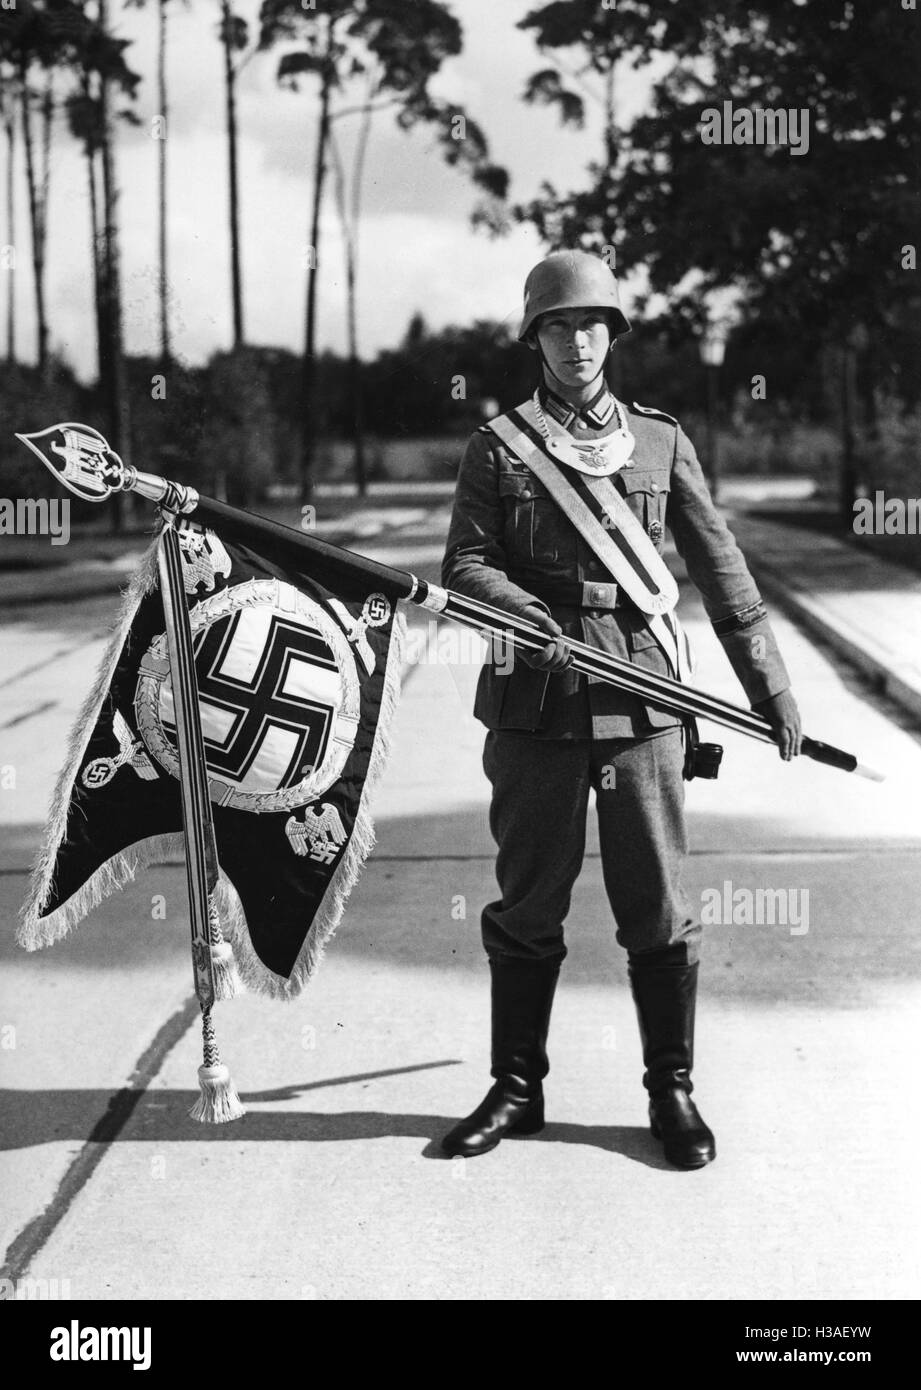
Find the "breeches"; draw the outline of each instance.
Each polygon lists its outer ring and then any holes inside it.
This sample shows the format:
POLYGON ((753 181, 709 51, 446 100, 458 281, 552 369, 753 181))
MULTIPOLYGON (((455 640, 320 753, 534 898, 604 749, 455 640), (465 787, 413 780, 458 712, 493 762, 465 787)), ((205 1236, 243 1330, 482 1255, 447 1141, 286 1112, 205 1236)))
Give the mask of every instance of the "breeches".
POLYGON ((604 887, 614 916, 617 942, 633 955, 685 943, 688 964, 698 959, 701 929, 688 904, 680 880, 687 843, 684 812, 683 751, 680 730, 674 729, 648 739, 540 740, 524 734, 490 731, 486 738, 482 765, 492 785, 490 827, 498 848, 496 871, 502 900, 487 905, 482 914, 483 943, 489 957, 544 958, 566 955, 563 925, 569 911, 572 890, 583 863, 589 793, 595 791, 604 887))

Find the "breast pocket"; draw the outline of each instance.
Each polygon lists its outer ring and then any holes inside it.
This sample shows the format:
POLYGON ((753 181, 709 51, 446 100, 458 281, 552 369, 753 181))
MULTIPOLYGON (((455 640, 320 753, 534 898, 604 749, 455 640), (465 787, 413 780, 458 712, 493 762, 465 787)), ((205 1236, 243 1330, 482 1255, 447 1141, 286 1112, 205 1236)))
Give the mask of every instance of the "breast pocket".
POLYGON ((625 470, 618 475, 618 482, 629 507, 658 551, 663 550, 666 513, 671 471, 664 469, 646 469, 625 470))
POLYGON ((631 654, 631 659, 635 665, 659 675, 672 676, 672 670, 662 648, 640 612, 634 611, 630 616, 629 639, 629 647, 631 654))
POLYGON ((511 557, 519 560, 548 563, 557 559, 559 552, 559 529, 556 504, 541 483, 529 471, 509 468, 499 472, 498 482, 499 494, 505 509, 506 546, 511 557))
POLYGON ((631 652, 646 652, 651 648, 658 649, 658 643, 642 614, 631 606, 627 613, 629 645, 631 652))

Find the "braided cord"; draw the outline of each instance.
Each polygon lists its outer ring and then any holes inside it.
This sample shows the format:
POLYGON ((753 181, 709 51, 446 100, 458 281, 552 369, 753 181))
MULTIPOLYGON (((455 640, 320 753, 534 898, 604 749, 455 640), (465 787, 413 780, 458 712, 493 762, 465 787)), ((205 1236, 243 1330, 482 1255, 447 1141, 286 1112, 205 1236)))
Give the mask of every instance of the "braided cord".
POLYGON ((216 1041, 214 1025, 210 1006, 202 1010, 203 1057, 205 1066, 211 1067, 220 1065, 221 1061, 219 1049, 216 1041))
POLYGON ((220 945, 224 940, 220 925, 220 920, 218 911, 214 901, 213 896, 209 897, 209 939, 212 946, 220 945))

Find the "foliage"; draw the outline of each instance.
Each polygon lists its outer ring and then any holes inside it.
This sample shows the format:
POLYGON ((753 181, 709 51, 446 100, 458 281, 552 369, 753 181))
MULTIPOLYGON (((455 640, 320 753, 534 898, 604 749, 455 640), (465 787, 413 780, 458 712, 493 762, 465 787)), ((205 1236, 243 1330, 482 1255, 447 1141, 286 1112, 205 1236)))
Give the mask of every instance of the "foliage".
MULTIPOLYGON (((916 273, 901 269, 901 246, 916 241, 919 209, 917 175, 921 122, 916 97, 921 41, 917 16, 896 5, 864 6, 833 0, 760 0, 696 0, 693 6, 650 0, 626 0, 607 12, 593 0, 569 0, 537 7, 522 22, 546 53, 575 58, 578 80, 620 58, 639 66, 657 56, 671 58, 669 69, 654 87, 652 109, 618 137, 615 161, 590 164, 588 188, 563 193, 546 184, 539 198, 517 210, 553 245, 617 246, 618 269, 646 268, 650 290, 667 296, 671 313, 687 331, 700 322, 702 294, 731 284, 744 291, 748 314, 811 341, 833 341, 859 320, 869 329, 881 370, 905 381, 904 360, 890 345, 893 332, 918 352, 916 273), (786 146, 706 145, 701 141, 701 113, 726 101, 749 108, 805 110, 809 119, 809 152, 797 157, 786 146)), ((583 106, 580 94, 545 71, 531 80, 529 99, 556 102, 564 119, 578 119, 583 106)))
POLYGON ((398 126, 407 130, 424 123, 433 128, 444 158, 449 164, 464 167, 478 185, 493 196, 504 197, 507 187, 507 173, 489 162, 487 141, 481 128, 460 108, 434 99, 428 85, 447 59, 461 53, 462 27, 447 7, 435 0, 359 0, 328 0, 316 11, 305 11, 298 0, 264 0, 260 15, 262 48, 296 41, 301 47, 280 57, 278 79, 296 91, 303 76, 315 76, 328 82, 336 95, 342 99, 361 90, 353 99, 394 105, 398 126), (457 117, 464 117, 463 138, 457 138, 457 117))
POLYGON ((50 472, 40 467, 32 454, 14 437, 15 433, 30 433, 44 428, 60 420, 79 420, 86 412, 88 393, 78 384, 69 368, 58 360, 51 358, 44 379, 37 369, 4 362, 2 390, 0 394, 0 497, 53 497, 61 495, 61 490, 50 472))
POLYGON ((212 356, 205 374, 203 393, 204 405, 201 433, 195 460, 211 491, 237 505, 250 506, 258 499, 275 474, 274 421, 267 378, 258 350, 246 346, 212 356))
MULTIPOLYGON (((34 64, 48 70, 54 69, 105 74, 132 97, 141 78, 128 67, 125 56, 129 43, 104 32, 80 4, 67 0, 47 0, 43 6, 31 0, 19 0, 13 8, 0 8, 0 67, 26 74, 34 64)), ((81 93, 75 90, 68 101, 73 103, 72 131, 95 149, 99 143, 98 131, 94 134, 90 113, 81 100, 81 93)))
POLYGON ((921 406, 915 404, 909 409, 904 409, 899 401, 891 398, 882 402, 879 423, 874 442, 874 455, 872 471, 873 486, 884 490, 888 496, 921 498, 921 469, 918 457, 918 441, 921 436, 921 406))

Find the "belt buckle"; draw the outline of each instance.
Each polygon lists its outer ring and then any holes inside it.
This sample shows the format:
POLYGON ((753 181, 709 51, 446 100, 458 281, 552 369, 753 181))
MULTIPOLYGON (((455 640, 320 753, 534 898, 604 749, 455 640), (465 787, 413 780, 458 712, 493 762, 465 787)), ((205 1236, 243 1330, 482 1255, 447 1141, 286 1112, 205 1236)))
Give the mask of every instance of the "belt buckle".
POLYGON ((612 609, 614 606, 616 586, 609 583, 600 583, 590 581, 583 583, 583 606, 589 608, 612 609))

